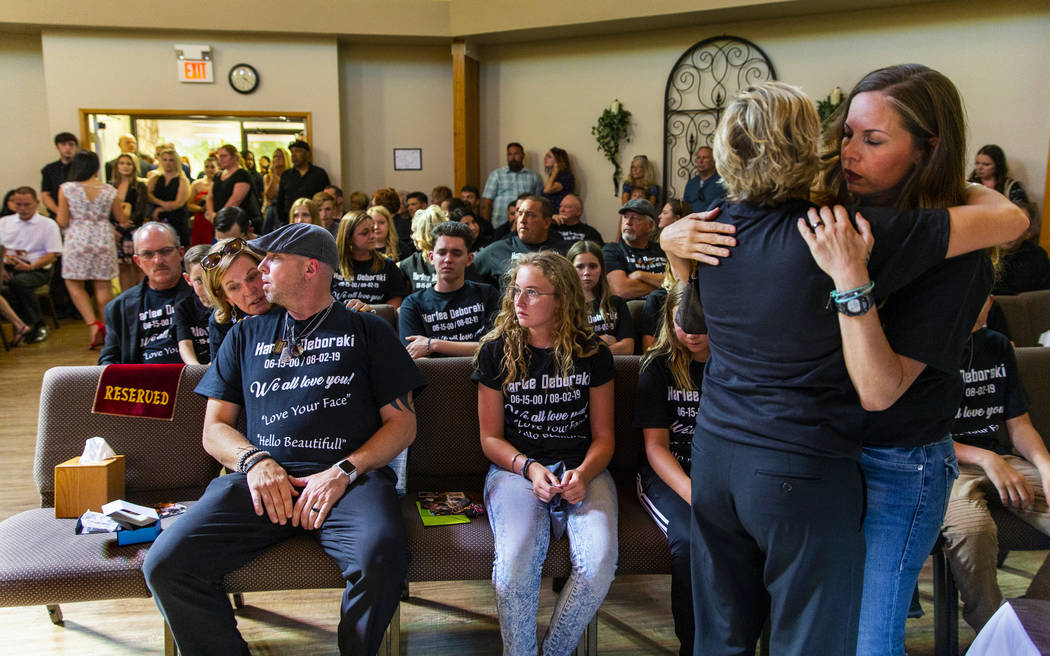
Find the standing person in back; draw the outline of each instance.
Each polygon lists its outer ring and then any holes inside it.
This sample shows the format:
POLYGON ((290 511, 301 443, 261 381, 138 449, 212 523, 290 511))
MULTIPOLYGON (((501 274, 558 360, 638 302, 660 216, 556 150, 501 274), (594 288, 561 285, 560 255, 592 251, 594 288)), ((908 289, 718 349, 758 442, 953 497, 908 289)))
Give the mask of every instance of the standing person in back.
POLYGON ((190 243, 189 213, 186 207, 189 197, 189 182, 181 168, 181 163, 176 152, 169 149, 163 149, 158 153, 160 164, 158 170, 148 179, 147 188, 149 202, 155 206, 149 218, 171 225, 179 236, 180 244, 184 247, 190 243))
POLYGON ((59 154, 59 159, 50 163, 41 169, 41 201, 47 209, 51 217, 56 217, 58 209, 58 194, 60 185, 68 180, 70 167, 74 156, 79 151, 79 143, 76 136, 68 132, 61 132, 54 137, 55 147, 59 154))
POLYGON ((507 165, 493 170, 488 177, 482 195, 482 216, 491 222, 494 228, 506 222, 501 211, 522 194, 542 195, 544 185, 540 176, 524 167, 525 151, 520 143, 512 142, 507 145, 506 151, 507 165))
POLYGON ((59 187, 57 222, 61 228, 66 228, 63 273, 70 296, 90 331, 90 348, 98 348, 105 338, 105 325, 96 318, 102 315, 106 305, 113 297, 110 280, 118 275, 118 268, 114 234, 109 219, 110 213, 121 223, 126 222, 125 214, 114 187, 100 181, 98 176, 100 165, 98 156, 93 151, 82 151, 74 156, 70 169, 70 180, 59 187), (97 314, 83 285, 84 281, 92 281, 98 310, 97 314))
MULTIPOLYGON (((289 144, 291 167, 281 173, 275 201, 278 219, 282 221, 284 217, 288 216, 293 202, 299 198, 312 198, 314 194, 323 191, 330 183, 328 174, 323 168, 313 165, 311 159, 311 147, 306 141, 299 139, 289 144)), ((275 154, 274 166, 276 166, 276 152, 275 154)))
POLYGON ((263 230, 257 204, 251 193, 251 178, 246 169, 241 166, 241 159, 238 150, 230 144, 225 144, 215 153, 221 170, 213 179, 212 189, 206 200, 207 207, 206 216, 209 221, 214 221, 215 213, 225 207, 239 207, 247 213, 257 232, 263 230))
POLYGON ((564 149, 554 146, 544 156, 544 167, 547 177, 543 189, 543 194, 555 209, 560 208, 562 201, 567 195, 575 192, 575 177, 572 171, 567 152, 564 149))

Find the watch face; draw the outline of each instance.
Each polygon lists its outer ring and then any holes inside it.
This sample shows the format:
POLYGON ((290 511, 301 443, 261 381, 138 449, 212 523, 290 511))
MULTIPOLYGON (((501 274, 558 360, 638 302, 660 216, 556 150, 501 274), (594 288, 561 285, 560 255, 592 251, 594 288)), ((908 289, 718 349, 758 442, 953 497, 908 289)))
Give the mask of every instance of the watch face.
POLYGON ((338 466, 343 472, 349 476, 353 476, 356 472, 356 467, 346 459, 339 461, 338 466))
POLYGON ((251 66, 247 64, 238 64, 231 69, 229 75, 229 81, 233 89, 241 93, 247 94, 253 92, 257 87, 259 83, 259 76, 256 70, 251 66))

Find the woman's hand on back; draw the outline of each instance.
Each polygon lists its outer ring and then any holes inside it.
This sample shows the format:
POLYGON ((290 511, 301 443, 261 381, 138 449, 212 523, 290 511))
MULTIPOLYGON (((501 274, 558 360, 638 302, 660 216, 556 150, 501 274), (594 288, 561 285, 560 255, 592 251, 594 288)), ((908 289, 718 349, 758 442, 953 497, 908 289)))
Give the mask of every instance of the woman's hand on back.
POLYGON ((707 265, 717 266, 721 258, 729 257, 729 247, 736 246, 736 239, 730 235, 735 232, 735 226, 716 222, 712 220, 721 211, 717 208, 710 211, 690 214, 663 229, 660 234, 660 247, 668 254, 687 260, 694 260, 707 265))
POLYGON ((858 213, 856 217, 857 229, 850 223, 847 209, 838 205, 832 207, 810 208, 807 218, 798 218, 798 229, 810 250, 812 256, 817 265, 834 280, 837 289, 843 291, 865 285, 870 279, 867 269, 867 262, 874 242, 869 223, 858 213))

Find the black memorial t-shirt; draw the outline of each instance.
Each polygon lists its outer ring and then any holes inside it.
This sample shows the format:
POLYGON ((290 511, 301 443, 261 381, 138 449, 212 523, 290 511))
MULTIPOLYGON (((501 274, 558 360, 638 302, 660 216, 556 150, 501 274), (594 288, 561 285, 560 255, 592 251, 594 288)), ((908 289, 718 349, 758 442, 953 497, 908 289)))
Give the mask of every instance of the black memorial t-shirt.
POLYGON ((669 429, 670 451, 686 472, 690 472, 691 458, 691 447, 699 409, 704 363, 691 361, 689 369, 690 379, 696 389, 690 390, 678 386, 669 368, 667 355, 662 355, 650 359, 639 373, 634 421, 633 426, 640 429, 649 428, 669 429))
POLYGON ((618 296, 612 295, 609 300, 610 311, 605 313, 601 311, 599 298, 587 304, 587 312, 590 325, 596 335, 612 335, 617 341, 630 338, 635 338, 635 334, 632 320, 626 302, 618 296))
POLYGON ((641 249, 632 247, 621 240, 614 243, 608 243, 603 246, 603 252, 606 268, 606 273, 618 270, 623 271, 628 274, 638 271, 663 274, 667 265, 667 259, 665 254, 656 242, 650 241, 646 247, 641 249))
POLYGON ((228 323, 220 323, 215 319, 214 312, 209 319, 208 329, 209 337, 209 352, 211 361, 215 359, 223 341, 234 324, 232 322, 228 323))
POLYGON ((503 386, 504 342, 502 338, 481 345, 473 380, 493 389, 504 391, 504 438, 521 452, 547 466, 561 461, 570 469, 581 465, 591 442, 589 407, 589 387, 598 387, 614 379, 615 372, 612 354, 603 343, 591 357, 574 358, 574 368, 568 376, 559 375, 553 356, 553 349, 538 349, 529 347, 529 368, 525 379, 503 386))
POLYGON ((213 310, 202 304, 197 296, 194 294, 185 298, 177 304, 175 312, 175 326, 176 342, 191 340, 198 361, 202 364, 208 364, 211 359, 209 348, 209 323, 213 310))
MULTIPOLYGON (((696 440, 719 439, 810 455, 859 458, 863 412, 845 369, 836 310, 828 305, 829 292, 835 288, 831 278, 818 268, 796 226, 812 205, 804 201, 790 201, 774 208, 724 202, 719 220, 736 226, 737 247, 719 266, 698 268, 698 281, 709 331, 711 354, 706 368, 696 440)), ((948 212, 944 210, 895 210, 887 208, 862 208, 863 215, 870 221, 875 240, 869 266, 877 297, 892 294, 944 258, 949 236, 948 212)))
POLYGON ((398 265, 406 281, 407 286, 410 292, 426 289, 433 286, 437 280, 436 270, 430 262, 426 260, 422 252, 415 252, 400 261, 398 265))
MULTIPOLYGON (((386 321, 370 313, 352 312, 335 302, 328 315, 302 343, 302 353, 283 362, 276 345, 286 337, 286 310, 280 309, 239 322, 228 333, 216 358, 195 390, 200 395, 234 403, 244 408, 249 442, 270 452, 280 464, 295 475, 317 472, 347 456, 367 441, 382 425, 379 409, 410 391, 418 394, 427 383, 386 321)), ((294 323, 296 332, 305 330, 318 315, 294 323)))
POLYGON ((409 336, 420 335, 437 339, 460 342, 477 342, 491 327, 494 316, 499 310, 500 297, 498 291, 490 285, 466 280, 461 288, 452 292, 439 292, 433 287, 412 293, 404 301, 398 313, 398 327, 401 340, 407 345, 409 336))
POLYGON ((403 277, 396 264, 391 260, 382 257, 382 265, 379 271, 373 271, 371 260, 353 262, 354 275, 353 279, 347 279, 337 273, 333 278, 331 290, 332 295, 339 303, 343 304, 352 299, 357 299, 370 304, 382 304, 393 298, 403 298, 407 293, 403 277))
POLYGON ((1012 444, 1005 427, 1005 421, 1018 417, 1029 411, 1029 401, 1020 379, 1013 347, 1003 334, 984 328, 972 334, 964 350, 960 372, 965 386, 963 400, 954 417, 951 428, 954 439, 961 443, 989 450, 1001 455, 1012 454, 1012 444))
POLYGON ((862 440, 865 446, 904 448, 917 447, 944 439, 950 431, 951 421, 962 400, 963 382, 959 375, 963 348, 993 284, 994 272, 988 257, 980 252, 974 252, 941 262, 902 289, 889 296, 879 309, 879 315, 890 346, 897 353, 927 365, 912 384, 890 408, 865 415, 862 440))
POLYGON ((143 364, 182 363, 178 350, 174 327, 175 300, 179 290, 177 285, 167 290, 156 290, 146 284, 138 316, 139 324, 139 346, 141 350, 143 364))
POLYGON ((579 222, 573 225, 555 224, 551 224, 551 232, 570 245, 580 241, 591 241, 600 245, 604 244, 604 239, 598 230, 592 226, 582 222, 579 222))

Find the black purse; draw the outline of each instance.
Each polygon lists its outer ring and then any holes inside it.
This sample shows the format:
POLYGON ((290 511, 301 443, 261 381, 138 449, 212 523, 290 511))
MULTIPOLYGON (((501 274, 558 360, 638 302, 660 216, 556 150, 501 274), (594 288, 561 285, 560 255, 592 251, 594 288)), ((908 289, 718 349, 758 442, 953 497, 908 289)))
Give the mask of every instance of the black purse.
POLYGON ((706 334, 708 330, 703 310, 697 277, 695 270, 682 290, 682 295, 675 316, 675 321, 686 334, 706 334))

